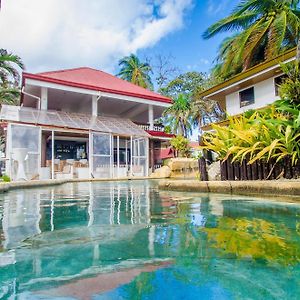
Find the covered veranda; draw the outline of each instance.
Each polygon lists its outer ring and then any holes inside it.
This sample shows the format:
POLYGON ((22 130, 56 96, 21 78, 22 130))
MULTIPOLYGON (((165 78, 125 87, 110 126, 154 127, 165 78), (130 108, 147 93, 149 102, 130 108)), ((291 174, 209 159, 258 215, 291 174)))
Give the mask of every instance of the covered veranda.
POLYGON ((7 124, 6 131, 6 171, 12 180, 59 179, 68 179, 77 178, 81 179, 96 178, 120 178, 130 176, 148 176, 149 167, 148 163, 149 141, 149 136, 145 131, 128 119, 116 118, 74 113, 69 113, 57 111, 45 111, 29 108, 3 105, 1 112, 1 120, 7 124))

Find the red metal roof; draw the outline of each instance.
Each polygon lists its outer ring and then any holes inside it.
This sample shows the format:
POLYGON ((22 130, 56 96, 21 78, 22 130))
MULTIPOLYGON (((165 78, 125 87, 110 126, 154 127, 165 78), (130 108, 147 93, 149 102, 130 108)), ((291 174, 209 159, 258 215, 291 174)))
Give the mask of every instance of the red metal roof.
POLYGON ((138 86, 116 77, 112 75, 99 70, 94 69, 87 67, 83 67, 79 68, 69 69, 34 74, 30 73, 23 73, 23 79, 31 79, 53 83, 69 86, 88 89, 92 90, 123 95, 128 96, 137 97, 150 100, 167 103, 172 103, 171 99, 138 86))
POLYGON ((173 134, 169 134, 164 132, 158 131, 147 130, 145 131, 151 135, 151 136, 156 137, 168 138, 172 138, 176 136, 173 134))
POLYGON ((172 158, 176 155, 173 154, 175 154, 173 149, 171 148, 167 148, 165 149, 161 149, 160 152, 160 158, 163 159, 172 158))

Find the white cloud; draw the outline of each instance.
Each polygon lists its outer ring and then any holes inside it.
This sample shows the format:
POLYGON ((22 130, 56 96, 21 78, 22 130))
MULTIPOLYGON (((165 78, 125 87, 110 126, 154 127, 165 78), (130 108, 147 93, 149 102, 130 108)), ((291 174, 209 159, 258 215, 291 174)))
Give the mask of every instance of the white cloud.
POLYGON ((228 6, 232 1, 233 0, 208 0, 207 7, 207 13, 210 15, 217 15, 225 11, 228 6))
POLYGON ((10 0, 3 3, 0 15, 0 33, 1 47, 10 50, 22 57, 29 71, 35 72, 63 68, 81 66, 91 66, 111 71, 116 64, 117 59, 132 52, 155 45, 161 39, 170 33, 181 28, 183 24, 185 13, 192 5, 193 0, 91 0, 87 1, 73 0, 10 0))

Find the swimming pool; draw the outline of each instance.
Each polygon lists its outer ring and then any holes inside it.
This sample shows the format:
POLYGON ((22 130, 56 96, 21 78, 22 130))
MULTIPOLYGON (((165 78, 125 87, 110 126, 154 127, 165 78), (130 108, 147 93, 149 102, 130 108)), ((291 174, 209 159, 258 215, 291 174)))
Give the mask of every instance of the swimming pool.
POLYGON ((133 181, 129 182, 73 183, 48 188, 16 190, 0 196, 0 299, 210 299, 298 299, 300 294, 300 203, 267 200, 250 197, 209 194, 199 194, 158 191, 155 181, 133 181))

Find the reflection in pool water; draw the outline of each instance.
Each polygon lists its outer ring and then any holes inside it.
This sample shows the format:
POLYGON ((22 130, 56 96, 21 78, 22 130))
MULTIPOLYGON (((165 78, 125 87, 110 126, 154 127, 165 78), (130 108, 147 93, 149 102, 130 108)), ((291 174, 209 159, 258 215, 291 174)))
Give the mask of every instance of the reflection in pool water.
POLYGON ((245 197, 205 194, 174 193, 157 191, 155 182, 147 181, 133 182, 75 183, 56 187, 9 192, 0 196, 0 299, 63 299, 297 299, 300 294, 300 204, 255 200, 245 197))

